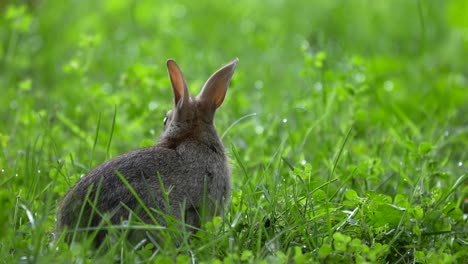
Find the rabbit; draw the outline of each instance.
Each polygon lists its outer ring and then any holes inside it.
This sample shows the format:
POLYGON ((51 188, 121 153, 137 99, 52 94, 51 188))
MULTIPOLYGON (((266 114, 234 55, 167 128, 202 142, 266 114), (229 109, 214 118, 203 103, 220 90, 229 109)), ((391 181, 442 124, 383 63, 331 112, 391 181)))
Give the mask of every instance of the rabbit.
MULTIPOLYGON (((164 225, 165 220, 160 213, 167 214, 195 230, 200 227, 202 222, 210 217, 222 214, 229 200, 231 188, 231 174, 225 149, 214 125, 214 114, 223 102, 229 85, 239 60, 236 58, 216 71, 206 82, 198 96, 190 96, 186 81, 181 70, 174 60, 168 59, 167 66, 174 96, 174 105, 164 118, 164 130, 155 145, 122 154, 94 168, 73 187, 68 191, 59 207, 57 217, 58 232, 66 230, 70 233, 76 228, 97 227, 105 222, 104 214, 108 214, 107 220, 117 226, 130 217, 130 208, 144 223, 164 225), (149 210, 142 209, 141 200, 149 210), (121 177, 132 187, 127 187, 121 177), (129 190, 133 189, 137 197, 129 190), (203 213, 208 218, 203 220, 203 213)), ((99 231, 96 238, 97 244, 101 243, 106 235, 105 231, 99 231)))

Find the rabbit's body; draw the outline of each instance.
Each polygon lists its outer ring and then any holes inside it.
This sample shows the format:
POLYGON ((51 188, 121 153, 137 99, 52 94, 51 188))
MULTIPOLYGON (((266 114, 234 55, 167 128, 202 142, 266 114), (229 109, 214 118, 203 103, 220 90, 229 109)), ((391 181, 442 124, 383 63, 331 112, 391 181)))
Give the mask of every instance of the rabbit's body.
POLYGON ((102 222, 102 214, 109 213, 112 224, 119 224, 130 217, 130 208, 144 222, 155 224, 153 219, 164 225, 164 221, 155 210, 171 215, 193 227, 200 227, 202 213, 211 216, 222 213, 224 207, 230 196, 231 178, 224 147, 213 124, 214 112, 221 104, 237 62, 235 60, 214 74, 207 82, 200 95, 196 97, 190 97, 183 76, 175 62, 169 61, 168 66, 175 97, 175 108, 168 113, 164 132, 155 146, 137 150, 120 155, 98 166, 81 179, 68 193, 61 204, 58 215, 58 227, 72 230, 76 227, 96 227, 102 222), (142 209, 141 204, 120 178, 118 172, 125 179, 151 213, 142 209))
MULTIPOLYGON (((104 163, 94 169, 73 188, 63 201, 59 220, 60 224, 72 227, 76 224, 77 218, 90 186, 95 185, 89 197, 90 201, 94 200, 96 191, 99 190, 97 205, 101 212, 111 212, 111 219, 113 223, 119 223, 123 220, 128 219, 129 212, 121 206, 121 202, 130 208, 137 208, 139 204, 137 200, 119 178, 117 171, 123 176, 138 194, 148 208, 154 208, 173 215, 182 220, 181 210, 185 210, 185 220, 188 224, 197 226, 197 220, 200 216, 203 203, 203 195, 210 199, 221 202, 225 201, 229 198, 230 183, 229 170, 223 153, 216 152, 207 146, 193 143, 179 145, 174 149, 156 146, 142 149, 126 153, 104 163), (166 204, 160 185, 161 178, 164 188, 168 193, 168 199, 172 212, 167 212, 166 204), (177 175, 191 175, 191 177, 181 178, 177 175), (183 148, 191 150, 187 153, 183 148), (205 157, 209 157, 209 162, 206 161, 205 157), (168 163, 167 158, 172 159, 168 163)), ((91 212, 91 207, 86 207, 82 217, 83 226, 88 223, 91 212)), ((151 217, 142 212, 139 216, 146 222, 151 222, 151 217)), ((94 227, 99 224, 100 218, 95 216, 91 222, 94 227)), ((222 213, 222 203, 219 203, 219 208, 208 208, 222 213)), ((221 144, 217 150, 223 150, 221 144)))

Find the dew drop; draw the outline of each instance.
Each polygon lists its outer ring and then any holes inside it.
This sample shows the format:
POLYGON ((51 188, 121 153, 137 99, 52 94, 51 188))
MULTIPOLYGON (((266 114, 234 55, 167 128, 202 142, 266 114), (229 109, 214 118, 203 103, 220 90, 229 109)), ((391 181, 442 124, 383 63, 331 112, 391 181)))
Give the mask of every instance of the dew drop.
POLYGON ((40 174, 41 172, 40 168, 39 170, 38 168, 37 173, 40 174))
POLYGON ((18 177, 19 176, 17 172, 15 175, 15 177, 18 177))
POLYGON ((17 109, 18 105, 18 102, 15 100, 14 100, 10 102, 10 108, 14 110, 17 109))
POLYGON ((283 123, 287 123, 288 122, 287 118, 283 118, 282 121, 283 123))
POLYGON ((1 170, 1 173, 4 173, 5 171, 5 169, 3 167, 1 170))
POLYGON ((393 91, 394 87, 394 85, 392 81, 388 80, 384 82, 384 89, 388 92, 389 92, 393 91))
POLYGON ((75 69, 79 67, 79 65, 77 61, 76 60, 72 60, 70 63, 70 66, 75 69))
POLYGON ((151 101, 148 105, 149 110, 152 111, 158 108, 158 103, 154 101, 151 101))
POLYGON ((104 93, 109 94, 111 94, 113 89, 112 85, 109 83, 104 83, 101 87, 101 89, 104 93))
POLYGON ((322 83, 320 82, 316 82, 313 86, 316 91, 318 92, 322 91, 323 87, 322 83))
POLYGON ((302 165, 306 165, 307 163, 307 161, 305 160, 301 160, 300 163, 302 165))
POLYGON ((264 132, 264 128, 263 127, 258 125, 258 126, 255 127, 255 130, 256 134, 262 134, 264 132))
POLYGON ((306 40, 302 40, 301 43, 301 50, 303 51, 307 51, 309 49, 310 45, 308 41, 306 40))
POLYGON ((365 75, 361 73, 357 73, 354 75, 354 79, 358 82, 361 83, 365 81, 366 79, 365 75))
POLYGON ((463 164, 463 162, 459 161, 458 164, 458 165, 460 168, 463 164))
POLYGON ((264 84, 262 80, 259 80, 255 81, 254 85, 257 90, 261 90, 263 88, 264 84))

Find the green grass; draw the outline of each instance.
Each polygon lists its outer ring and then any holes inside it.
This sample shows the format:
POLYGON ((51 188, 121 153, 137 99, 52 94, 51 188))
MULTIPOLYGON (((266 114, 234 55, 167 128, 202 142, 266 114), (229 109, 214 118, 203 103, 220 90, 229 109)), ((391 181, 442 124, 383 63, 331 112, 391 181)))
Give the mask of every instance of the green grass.
POLYGON ((3 263, 28 262, 87 262, 102 261, 141 262, 260 263, 354 262, 389 263, 466 263, 468 256, 467 196, 468 132, 468 36, 467 5, 464 0, 327 1, 162 1, 50 1, 10 1, 0 4, 0 119, 0 256, 3 263), (214 69, 238 56, 240 61, 224 104, 217 114, 216 124, 230 155, 233 171, 232 202, 226 215, 209 223, 193 239, 182 231, 172 228, 162 231, 167 243, 134 249, 125 241, 126 227, 109 227, 116 240, 105 248, 92 251, 89 241, 69 245, 52 237, 57 206, 68 189, 93 167, 116 155, 136 148, 153 144, 162 130, 164 114, 171 107, 172 94, 165 67, 166 58, 174 58, 182 68, 193 92, 197 91, 214 69))

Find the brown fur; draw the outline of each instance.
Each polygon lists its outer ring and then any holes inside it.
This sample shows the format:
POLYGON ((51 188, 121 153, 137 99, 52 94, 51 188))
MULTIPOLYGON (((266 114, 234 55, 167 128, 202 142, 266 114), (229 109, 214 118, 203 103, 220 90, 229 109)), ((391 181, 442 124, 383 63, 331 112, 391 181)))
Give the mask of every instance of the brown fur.
MULTIPOLYGON (((152 208, 173 216, 180 221, 197 228, 203 220, 200 215, 203 207, 206 207, 208 217, 222 213, 230 195, 231 179, 224 148, 213 123, 214 113, 221 104, 238 61, 235 59, 212 75, 207 82, 198 96, 190 97, 182 72, 174 61, 169 60, 167 64, 174 93, 174 108, 168 114, 164 132, 154 146, 129 152, 116 157, 98 166, 81 179, 65 196, 58 211, 58 230, 72 230, 76 227, 95 227, 102 223, 102 214, 109 214, 111 223, 118 224, 129 218, 130 213, 125 207, 131 208, 145 223, 156 224, 152 219, 156 219, 159 224, 165 224, 164 218, 152 211, 151 215, 142 209, 138 201, 118 176, 117 172, 123 175, 147 207, 152 208), (165 202, 160 179, 168 195, 169 205, 165 202), (84 210, 79 223, 78 220, 82 209, 84 210), (89 191, 88 201, 86 199, 89 191)), ((99 244, 107 234, 103 231, 98 234, 97 240, 99 244)))

